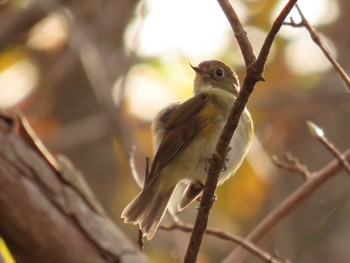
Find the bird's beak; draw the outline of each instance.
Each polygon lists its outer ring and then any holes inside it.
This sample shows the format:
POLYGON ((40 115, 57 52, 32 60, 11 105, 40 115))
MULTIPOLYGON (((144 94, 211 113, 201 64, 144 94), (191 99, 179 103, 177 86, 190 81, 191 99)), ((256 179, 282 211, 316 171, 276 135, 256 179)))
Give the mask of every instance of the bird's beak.
POLYGON ((194 66, 190 64, 191 67, 195 72, 200 74, 201 76, 204 72, 203 69, 199 67, 195 66, 194 66))

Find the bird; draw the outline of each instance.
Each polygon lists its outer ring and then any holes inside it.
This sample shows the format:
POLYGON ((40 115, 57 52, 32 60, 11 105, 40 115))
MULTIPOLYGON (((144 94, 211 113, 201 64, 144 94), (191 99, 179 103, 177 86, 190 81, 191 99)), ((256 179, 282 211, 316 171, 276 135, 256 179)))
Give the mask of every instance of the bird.
MULTIPOLYGON (((216 146, 231 109, 239 91, 239 81, 235 72, 223 62, 216 60, 208 60, 202 62, 197 66, 190 65, 195 72, 193 96, 182 103, 174 103, 161 110, 155 117, 152 126, 153 149, 155 153, 149 174, 145 178, 144 186, 138 195, 126 206, 121 215, 125 223, 138 224, 143 236, 150 240, 154 235, 167 209, 170 200, 179 183, 184 183, 186 187, 178 204, 178 211, 182 211, 202 194, 207 174, 206 169, 211 157, 215 152, 216 146)), ((222 184, 235 173, 240 166, 251 144, 254 132, 252 119, 246 107, 241 116, 237 127, 230 143, 225 167, 219 176, 218 185, 222 184)))

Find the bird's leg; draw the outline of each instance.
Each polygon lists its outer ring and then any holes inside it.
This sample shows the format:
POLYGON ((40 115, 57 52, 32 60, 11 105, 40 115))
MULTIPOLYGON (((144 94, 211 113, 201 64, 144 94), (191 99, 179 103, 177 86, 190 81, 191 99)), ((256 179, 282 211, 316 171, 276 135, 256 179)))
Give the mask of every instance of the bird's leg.
MULTIPOLYGON (((209 173, 210 172, 209 167, 209 166, 211 162, 212 158, 208 158, 207 157, 206 162, 207 163, 204 169, 206 173, 209 173)), ((222 167, 224 168, 219 172, 222 172, 226 170, 226 167, 222 167)), ((226 163, 226 160, 225 161, 226 163)))
MULTIPOLYGON (((207 158, 206 160, 207 166, 206 164, 204 171, 205 169, 205 172, 209 173, 209 166, 212 159, 213 158, 207 158)), ((223 168, 219 171, 221 172, 225 172, 227 168, 225 164, 224 164, 223 168)), ((229 161, 229 160, 227 157, 225 160, 225 163, 229 161)), ((231 150, 231 147, 229 147, 228 152, 231 150)))

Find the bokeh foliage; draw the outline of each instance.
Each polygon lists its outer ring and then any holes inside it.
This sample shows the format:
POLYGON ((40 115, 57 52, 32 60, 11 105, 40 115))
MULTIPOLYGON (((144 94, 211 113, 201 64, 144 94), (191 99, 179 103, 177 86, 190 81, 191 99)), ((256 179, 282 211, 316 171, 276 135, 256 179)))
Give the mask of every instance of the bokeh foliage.
MULTIPOLYGON (((150 125, 152 114, 167 101, 182 101, 191 96, 193 73, 187 63, 200 59, 190 58, 183 53, 172 50, 156 56, 145 56, 137 52, 139 38, 125 41, 125 32, 136 15, 146 20, 148 13, 147 2, 129 1, 53 1, 50 5, 38 0, 23 1, 3 1, 0 5, 0 23, 5 26, 0 29, 0 75, 18 61, 27 60, 38 70, 37 81, 28 97, 11 106, 9 110, 21 110, 27 116, 39 136, 52 151, 66 154, 84 174, 97 197, 121 227, 133 240, 137 239, 137 230, 134 226, 124 225, 119 217, 123 208, 139 190, 131 175, 129 167, 129 156, 131 148, 135 146, 135 165, 141 177, 145 168, 145 156, 152 156, 150 125), (29 41, 40 23, 54 14, 63 17, 62 29, 66 36, 50 48, 36 48, 29 45, 29 41), (135 107, 142 113, 148 113, 147 117, 134 114, 135 107), (125 43, 133 44, 132 48, 125 43)), ((292 191, 302 183, 302 179, 295 175, 275 168, 269 158, 290 151, 312 170, 317 170, 332 159, 331 155, 309 136, 305 124, 305 120, 311 120, 323 127, 329 138, 344 151, 349 146, 350 116, 349 99, 336 73, 329 67, 325 69, 315 58, 315 70, 305 69, 306 75, 293 71, 287 50, 295 39, 282 35, 275 42, 265 72, 266 81, 258 84, 248 105, 254 119, 256 136, 261 147, 254 147, 238 173, 228 183, 217 189, 218 200, 213 209, 210 225, 242 235, 246 235, 256 223, 292 191)), ((283 256, 292 259, 298 255, 299 262, 346 262, 350 255, 346 245, 349 241, 349 201, 341 197, 349 191, 347 176, 340 175, 325 185, 278 226, 260 245, 270 251, 276 250, 283 256), (317 238, 309 241, 317 232, 317 238), (322 223, 329 217, 326 225, 322 223)), ((242 1, 238 2, 244 12, 244 24, 256 50, 264 35, 269 29, 279 1, 242 1)), ((334 1, 340 11, 334 21, 320 24, 317 28, 330 41, 340 63, 348 70, 350 37, 346 29, 350 22, 346 12, 350 7, 349 0, 334 1)), ((189 236, 178 231, 171 232, 159 231, 153 240, 146 244, 146 253, 152 258, 152 262, 181 262, 189 236)), ((208 55, 208 59, 214 58, 224 60, 234 68, 242 79, 244 75, 240 53, 232 33, 228 28, 223 47, 218 53, 208 55)), ((235 245, 207 236, 198 262, 219 262, 235 245)), ((194 204, 180 216, 185 222, 193 222, 196 211, 194 204)), ((302 29, 282 28, 283 31, 306 31, 302 29)), ((259 262, 256 258, 250 257, 248 262, 259 262)), ((314 60, 313 51, 310 51, 310 60, 314 60)), ((8 89, 2 83, 0 89, 8 89)))

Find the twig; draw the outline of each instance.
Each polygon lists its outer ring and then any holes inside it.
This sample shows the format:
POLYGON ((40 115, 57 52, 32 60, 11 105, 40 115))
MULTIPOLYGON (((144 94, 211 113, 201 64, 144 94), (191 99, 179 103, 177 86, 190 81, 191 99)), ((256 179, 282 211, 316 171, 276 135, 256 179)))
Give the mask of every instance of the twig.
MULTIPOLYGON (((247 74, 244 80, 235 102, 232 108, 214 153, 208 168, 208 173, 203 193, 202 199, 196 219, 194 227, 186 253, 184 261, 186 263, 192 263, 196 262, 199 251, 208 222, 210 210, 216 187, 218 181, 219 173, 224 165, 229 143, 239 122, 239 119, 244 109, 249 97, 253 90, 256 83, 265 79, 262 76, 263 71, 271 46, 276 35, 283 24, 283 22, 296 2, 298 0, 290 0, 275 21, 264 43, 257 60, 247 67, 247 74)), ((231 18, 232 14, 230 11, 234 8, 228 10, 229 2, 218 0, 221 3, 226 3, 226 5, 221 5, 225 15, 231 18)), ((229 21, 234 21, 235 26, 232 28, 236 34, 241 33, 234 30, 242 27, 240 21, 233 17, 229 21)), ((241 37, 247 38, 245 34, 241 37)), ((255 56, 251 53, 251 57, 255 56)))
POLYGON ((283 157, 284 159, 283 161, 278 158, 277 156, 273 156, 272 159, 276 166, 280 168, 285 169, 290 171, 295 172, 303 176, 304 180, 308 180, 310 177, 310 173, 305 165, 301 164, 299 160, 294 156, 290 153, 286 153, 283 157))
POLYGON ((301 18, 301 22, 297 23, 294 22, 292 18, 291 17, 290 22, 283 23, 286 25, 294 27, 304 27, 306 28, 315 44, 318 45, 321 50, 326 57, 332 65, 342 80, 347 93, 350 93, 350 79, 349 77, 341 66, 335 59, 323 42, 320 36, 314 28, 313 28, 305 17, 300 8, 297 4, 296 6, 297 10, 301 18))
MULTIPOLYGON (((278 259, 274 256, 263 250, 252 243, 241 238, 235 235, 216 229, 211 228, 207 228, 205 231, 206 234, 216 237, 220 239, 233 242, 240 245, 248 251, 260 258, 262 261, 270 263, 276 263, 289 262, 286 260, 278 259)), ((167 231, 178 230, 189 233, 193 232, 193 225, 187 224, 180 222, 175 222, 168 226, 163 225, 158 228, 167 231)))
POLYGON ((263 72, 264 67, 273 42, 275 38, 287 16, 290 12, 294 6, 296 4, 297 0, 289 0, 288 2, 275 20, 264 42, 258 57, 255 63, 255 70, 259 72, 263 72))
POLYGON ((144 249, 144 245, 143 234, 141 229, 139 229, 138 236, 138 241, 137 243, 141 251, 145 250, 144 249))
MULTIPOLYGON (((268 232, 280 221, 287 215, 299 204, 309 196, 325 182, 333 176, 343 168, 342 164, 337 160, 333 160, 317 172, 312 173, 311 178, 307 181, 297 189, 284 201, 260 222, 260 224, 250 233, 246 239, 250 241, 255 243, 261 239, 268 232)), ((233 262, 238 263, 243 261, 246 256, 245 251, 238 247, 222 262, 225 263, 231 263, 233 262)), ((350 160, 350 149, 348 149, 343 155, 346 160, 350 160)))
POLYGON ((338 161, 342 164, 344 168, 350 176, 350 165, 341 153, 333 143, 329 141, 329 140, 325 135, 322 129, 312 122, 310 121, 306 121, 307 125, 313 137, 314 137, 324 145, 338 161))
POLYGON ((150 168, 149 162, 149 158, 147 155, 146 157, 145 161, 146 160, 145 175, 145 181, 148 180, 150 168))
MULTIPOLYGON (((144 248, 144 245, 143 234, 141 229, 139 229, 138 236, 138 243, 139 247, 143 252, 144 248)), ((147 181, 149 176, 149 172, 150 168, 149 163, 149 158, 147 155, 145 158, 146 163, 145 172, 145 181, 147 181)), ((137 171, 135 171, 134 179, 136 180, 136 177, 137 171)), ((142 188, 142 185, 139 187, 142 188)), ((131 158, 130 161, 132 160, 131 158)))
POLYGON ((218 2, 225 14, 234 32, 234 36, 235 36, 239 45, 247 68, 256 60, 253 50, 252 46, 247 36, 247 32, 246 31, 243 27, 235 11, 228 0, 218 0, 218 2))

